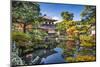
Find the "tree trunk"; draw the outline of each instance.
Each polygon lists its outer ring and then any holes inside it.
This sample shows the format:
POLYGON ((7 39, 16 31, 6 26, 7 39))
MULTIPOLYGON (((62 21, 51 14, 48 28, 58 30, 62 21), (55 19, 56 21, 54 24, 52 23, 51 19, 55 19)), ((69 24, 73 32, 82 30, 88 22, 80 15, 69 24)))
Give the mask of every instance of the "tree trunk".
POLYGON ((26 33, 26 23, 24 23, 23 32, 26 33))

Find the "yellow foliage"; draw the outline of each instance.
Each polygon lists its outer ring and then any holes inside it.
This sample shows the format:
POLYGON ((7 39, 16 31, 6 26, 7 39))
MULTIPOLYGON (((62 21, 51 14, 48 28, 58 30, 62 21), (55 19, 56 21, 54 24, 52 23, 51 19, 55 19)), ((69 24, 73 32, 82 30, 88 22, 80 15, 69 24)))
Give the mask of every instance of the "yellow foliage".
POLYGON ((85 55, 83 56, 79 55, 75 58, 76 57, 69 57, 65 58, 67 62, 82 62, 91 61, 95 61, 96 59, 96 57, 94 56, 85 55))
POLYGON ((75 62, 75 58, 71 57, 67 57, 66 60, 68 62, 75 62))
POLYGON ((91 47, 95 46, 97 44, 89 42, 81 41, 81 42, 80 46, 91 47))
POLYGON ((80 62, 81 61, 95 61, 96 59, 96 57, 94 56, 87 56, 89 55, 81 56, 80 55, 76 57, 76 61, 80 62))
POLYGON ((84 40, 88 41, 92 39, 92 36, 87 35, 89 36, 85 35, 80 35, 80 40, 84 40))

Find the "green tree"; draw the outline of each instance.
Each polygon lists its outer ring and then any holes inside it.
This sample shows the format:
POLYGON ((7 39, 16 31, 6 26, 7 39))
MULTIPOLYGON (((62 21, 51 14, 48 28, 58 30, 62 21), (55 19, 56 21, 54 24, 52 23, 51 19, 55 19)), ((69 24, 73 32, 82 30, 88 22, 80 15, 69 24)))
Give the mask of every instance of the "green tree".
POLYGON ((26 32, 26 26, 30 23, 34 23, 32 24, 38 23, 34 21, 37 21, 40 14, 40 8, 39 4, 31 2, 21 1, 12 1, 12 22, 22 22, 24 25, 23 29, 25 29, 22 31, 26 32))
MULTIPOLYGON (((19 55, 23 54, 23 52, 27 47, 31 46, 30 41, 31 41, 31 37, 27 34, 22 32, 12 32, 12 42, 14 42, 15 40, 16 45, 19 50, 19 55)), ((12 43, 12 45, 13 45, 13 44, 12 43)))
POLYGON ((46 46, 44 42, 45 36, 49 35, 45 32, 46 31, 35 29, 34 29, 31 34, 32 44, 33 42, 34 47, 32 48, 37 47, 44 46, 45 45, 46 46))
POLYGON ((62 12, 61 15, 64 20, 73 20, 73 16, 74 18, 73 13, 70 13, 66 11, 67 12, 62 12))
POLYGON ((85 6, 83 12, 82 10, 81 16, 83 21, 88 21, 94 18, 96 18, 96 7, 94 6, 85 6))
POLYGON ((61 31, 66 31, 67 27, 68 29, 70 25, 71 26, 75 23, 72 21, 74 16, 72 15, 74 14, 69 12, 65 11, 67 12, 62 12, 61 15, 63 19, 64 20, 56 24, 57 25, 57 29, 61 31))
POLYGON ((80 30, 80 46, 84 48, 82 49, 81 49, 79 53, 85 55, 89 55, 90 54, 95 56, 95 48, 96 46, 95 41, 94 37, 95 39, 95 36, 89 34, 92 34, 90 32, 92 27, 96 27, 93 25, 95 25, 96 19, 96 7, 94 6, 85 6, 83 12, 81 14, 82 19, 81 24, 82 22, 79 32, 80 30))
POLYGON ((69 28, 75 25, 75 21, 71 21, 70 19, 70 21, 64 20, 56 24, 56 28, 60 31, 65 31, 69 28))

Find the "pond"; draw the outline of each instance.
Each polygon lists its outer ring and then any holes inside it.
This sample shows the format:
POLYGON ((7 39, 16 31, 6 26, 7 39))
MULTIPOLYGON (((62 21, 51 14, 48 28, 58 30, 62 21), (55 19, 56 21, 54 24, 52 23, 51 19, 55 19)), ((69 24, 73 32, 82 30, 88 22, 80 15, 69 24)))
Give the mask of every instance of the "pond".
POLYGON ((60 53, 57 53, 53 54, 45 58, 42 58, 41 63, 44 64, 49 64, 60 63, 64 63, 65 61, 63 57, 60 53))
POLYGON ((51 50, 45 50, 45 49, 42 49, 37 51, 37 50, 35 54, 33 54, 33 57, 35 56, 35 58, 33 58, 32 64, 54 64, 54 63, 64 63, 65 61, 63 56, 63 50, 61 48, 55 48, 51 50), (36 56, 35 55, 36 55, 36 56))
MULTIPOLYGON (((43 57, 40 63, 41 64, 51 64, 60 63, 64 63, 65 61, 63 55, 63 50, 60 48, 56 48, 52 49, 57 52, 56 53, 52 53, 52 54, 46 57, 43 57)), ((50 52, 49 51, 49 53, 50 53, 50 52)))

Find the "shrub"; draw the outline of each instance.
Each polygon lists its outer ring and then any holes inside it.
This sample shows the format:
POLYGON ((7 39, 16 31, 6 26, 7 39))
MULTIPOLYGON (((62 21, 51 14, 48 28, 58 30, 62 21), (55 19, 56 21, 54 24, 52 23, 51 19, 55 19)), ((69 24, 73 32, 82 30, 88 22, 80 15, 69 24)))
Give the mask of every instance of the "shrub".
POLYGON ((80 55, 76 57, 76 61, 80 62, 81 61, 95 61, 97 59, 95 58, 97 57, 88 55, 80 56, 80 55))
POLYGON ((17 46, 21 47, 19 46, 25 46, 25 44, 27 44, 31 39, 31 38, 28 34, 21 32, 12 32, 12 41, 15 41, 17 46))
POLYGON ((68 62, 75 62, 75 58, 73 57, 67 57, 66 60, 68 62))

